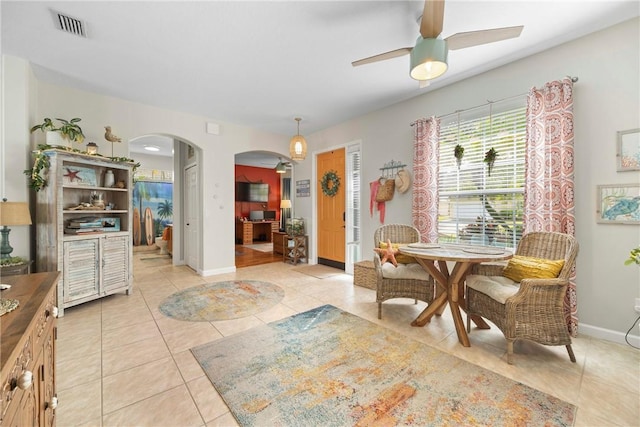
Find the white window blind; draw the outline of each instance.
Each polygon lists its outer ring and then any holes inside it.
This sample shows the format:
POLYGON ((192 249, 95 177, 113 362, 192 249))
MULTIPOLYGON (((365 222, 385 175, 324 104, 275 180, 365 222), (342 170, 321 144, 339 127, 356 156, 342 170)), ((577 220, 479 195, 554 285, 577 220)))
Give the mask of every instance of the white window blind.
POLYGON ((502 105, 490 104, 486 106, 450 116, 441 122, 439 178, 439 233, 441 242, 450 242, 498 246, 515 248, 522 232, 524 175, 524 155, 526 131, 525 102, 523 98, 502 105), (495 149, 497 156, 490 174, 487 166, 484 162, 485 154, 491 148, 495 149), (459 167, 454 156, 454 149, 459 143, 464 149, 464 156, 459 167))
POLYGON ((347 188, 346 209, 346 237, 347 257, 345 265, 345 272, 349 274, 353 274, 353 264, 361 259, 361 216, 362 212, 361 205, 361 169, 362 163, 361 158, 360 143, 348 146, 347 153, 347 157, 346 184, 347 188))

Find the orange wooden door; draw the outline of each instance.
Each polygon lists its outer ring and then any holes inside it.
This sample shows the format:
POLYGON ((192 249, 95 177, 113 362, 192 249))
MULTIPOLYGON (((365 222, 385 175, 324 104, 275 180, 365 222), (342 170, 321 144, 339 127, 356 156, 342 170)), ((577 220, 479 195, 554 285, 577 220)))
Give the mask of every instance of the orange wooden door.
POLYGON ((345 149, 337 149, 329 152, 322 153, 317 156, 317 172, 318 180, 316 189, 317 193, 318 249, 318 263, 344 269, 345 263, 345 207, 346 193, 345 170, 345 149), (334 196, 325 195, 322 190, 321 181, 325 173, 331 170, 335 171, 340 180, 337 192, 334 196))

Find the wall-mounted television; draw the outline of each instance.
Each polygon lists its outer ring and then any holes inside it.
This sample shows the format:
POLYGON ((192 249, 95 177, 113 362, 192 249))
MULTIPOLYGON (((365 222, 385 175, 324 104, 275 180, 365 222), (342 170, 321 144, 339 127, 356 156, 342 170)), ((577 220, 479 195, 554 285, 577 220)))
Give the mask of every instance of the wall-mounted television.
POLYGON ((269 185, 265 183, 258 183, 236 182, 236 201, 249 202, 268 202, 269 198, 269 185))

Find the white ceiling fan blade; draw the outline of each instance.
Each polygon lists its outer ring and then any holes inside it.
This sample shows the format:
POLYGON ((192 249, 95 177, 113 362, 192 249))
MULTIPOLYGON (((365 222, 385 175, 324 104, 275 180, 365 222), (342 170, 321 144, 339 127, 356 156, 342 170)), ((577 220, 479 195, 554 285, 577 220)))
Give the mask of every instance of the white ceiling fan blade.
POLYGON ((376 55, 366 58, 352 62, 352 66, 358 66, 381 61, 398 57, 406 55, 410 53, 413 47, 407 47, 403 48, 376 55))
POLYGON ((508 27, 474 31, 456 33, 446 38, 448 49, 453 50, 466 48, 479 45, 486 44, 517 37, 521 34, 524 26, 515 26, 513 27, 508 27))
POLYGON ((420 25, 420 33, 423 38, 436 38, 442 33, 444 13, 444 0, 425 0, 425 3, 420 25))

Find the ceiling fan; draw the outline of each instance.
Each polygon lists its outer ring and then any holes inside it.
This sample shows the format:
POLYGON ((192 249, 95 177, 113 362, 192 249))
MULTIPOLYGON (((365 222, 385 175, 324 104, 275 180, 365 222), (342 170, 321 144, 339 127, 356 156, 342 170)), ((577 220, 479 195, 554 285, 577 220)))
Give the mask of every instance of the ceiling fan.
POLYGON ((281 157, 278 157, 279 161, 275 168, 276 173, 282 173, 280 174, 286 173, 286 169, 291 166, 291 162, 283 162, 281 157))
POLYGON ((437 78, 447 70, 447 56, 449 50, 461 49, 518 37, 522 33, 523 26, 506 27, 457 33, 443 39, 439 37, 442 31, 444 14, 444 0, 426 0, 420 24, 420 34, 417 39, 414 47, 407 47, 394 50, 352 62, 353 67, 399 57, 410 53, 410 77, 421 82, 421 87, 427 86, 429 80, 437 78))

